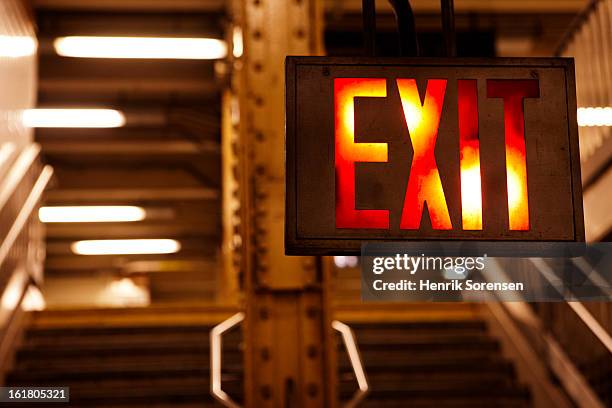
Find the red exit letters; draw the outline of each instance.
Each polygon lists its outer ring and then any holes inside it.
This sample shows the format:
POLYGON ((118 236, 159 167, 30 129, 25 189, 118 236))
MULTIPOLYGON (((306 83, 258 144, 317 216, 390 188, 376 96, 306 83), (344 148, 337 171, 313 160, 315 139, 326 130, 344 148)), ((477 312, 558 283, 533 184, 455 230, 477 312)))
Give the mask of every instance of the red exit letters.
MULTIPOLYGON (((415 79, 396 79, 406 125, 414 152, 400 222, 400 229, 419 230, 425 203, 427 205, 432 227, 437 230, 449 230, 453 228, 434 153, 446 90, 447 79, 428 79, 424 98, 420 96, 415 79)), ((356 229, 389 229, 389 211, 385 209, 361 210, 355 208, 355 162, 388 162, 388 143, 355 143, 354 97, 386 97, 387 78, 335 78, 334 83, 335 126, 336 214, 336 227, 356 229)), ((486 82, 488 98, 503 98, 504 109, 505 148, 509 226, 510 230, 529 231, 529 217, 523 99, 540 97, 538 80, 490 80, 486 82)), ((462 220, 462 230, 482 230, 482 198, 478 120, 477 81, 472 79, 457 80, 462 220)))

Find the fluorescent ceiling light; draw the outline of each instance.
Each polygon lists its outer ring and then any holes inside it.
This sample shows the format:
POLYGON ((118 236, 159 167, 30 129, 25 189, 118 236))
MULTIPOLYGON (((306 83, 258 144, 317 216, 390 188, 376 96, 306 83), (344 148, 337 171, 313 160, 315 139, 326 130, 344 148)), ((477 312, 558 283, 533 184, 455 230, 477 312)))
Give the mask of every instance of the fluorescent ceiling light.
POLYGON ((71 246, 71 249, 74 253, 82 255, 97 255, 140 254, 166 254, 178 252, 182 246, 178 241, 171 239, 118 239, 116 240, 111 239, 107 240, 87 240, 74 242, 71 246))
POLYGON ((57 38, 54 42, 54 48, 59 56, 89 58, 139 58, 162 59, 221 59, 227 56, 227 44, 222 40, 206 38, 121 37, 73 36, 57 38))
POLYGON ((612 126, 612 107, 583 107, 577 109, 577 117, 578 125, 582 127, 601 126, 612 126))
POLYGON ((355 256, 334 256, 333 258, 335 266, 339 268, 355 267, 357 266, 359 262, 359 258, 355 256))
POLYGON ((24 126, 32 128, 110 128, 121 127, 125 125, 125 117, 122 112, 111 109, 27 109, 22 112, 22 121, 24 126))
POLYGON ((37 50, 37 42, 34 37, 24 36, 14 36, 0 35, 0 56, 3 57, 16 58, 34 55, 37 50))
POLYGON ((146 215, 144 208, 133 206, 57 206, 55 207, 41 207, 38 214, 40 221, 45 223, 64 222, 130 222, 143 220, 146 215))
POLYGON ((243 35, 242 30, 239 26, 235 26, 233 30, 232 42, 233 44, 233 56, 236 58, 240 58, 243 54, 243 35))

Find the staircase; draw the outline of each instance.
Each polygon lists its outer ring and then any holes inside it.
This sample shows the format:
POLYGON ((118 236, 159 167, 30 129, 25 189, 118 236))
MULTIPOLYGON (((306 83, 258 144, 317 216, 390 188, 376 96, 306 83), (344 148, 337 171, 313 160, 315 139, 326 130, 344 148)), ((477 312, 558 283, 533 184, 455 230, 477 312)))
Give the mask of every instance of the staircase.
MULTIPOLYGON (((209 332, 212 327, 236 311, 229 309, 196 307, 154 307, 138 309, 113 309, 50 311, 34 313, 17 354, 14 367, 7 377, 7 385, 40 386, 70 386, 70 407, 131 408, 140 407, 181 408, 218 406, 209 393, 209 332)), ((242 393, 242 357, 240 349, 240 330, 234 330, 224 336, 223 386, 237 401, 242 393)))
MULTIPOLYGON (((204 306, 156 306, 147 308, 72 310, 53 310, 33 313, 16 356, 14 367, 7 375, 7 386, 70 386, 70 407, 150 407, 177 408, 218 406, 209 393, 209 332, 214 325, 235 313, 236 309, 204 306)), ((513 364, 502 356, 500 345, 488 332, 486 322, 480 317, 476 306, 463 304, 416 304, 408 306, 346 305, 336 307, 335 317, 351 326, 355 332, 372 391, 361 407, 470 407, 530 407, 530 392, 517 381, 513 364)), ((243 392, 241 330, 232 330, 223 337, 223 389, 237 401, 241 401, 243 392)), ((338 348, 339 398, 345 402, 357 389, 348 358, 339 342, 338 348)))
POLYGON ((136 276, 148 289, 153 303, 213 300, 215 296, 218 263, 217 254, 220 237, 220 83, 215 79, 215 61, 207 60, 70 58, 58 56, 51 45, 57 37, 79 35, 173 37, 223 37, 222 17, 225 13, 224 2, 175 2, 152 2, 112 3, 101 9, 88 2, 73 2, 73 6, 47 2, 34 7, 40 40, 38 103, 41 108, 61 107, 108 108, 120 110, 126 117, 125 127, 105 129, 83 128, 42 128, 36 130, 36 141, 41 144, 46 162, 54 167, 56 186, 45 195, 45 206, 132 205, 144 208, 148 215, 141 222, 87 223, 52 223, 47 225, 46 293, 47 303, 67 307, 65 287, 96 283, 98 277, 136 276), (95 239, 147 239, 152 238, 177 239, 182 249, 176 254, 152 255, 113 255, 90 257, 74 254, 70 248, 73 241, 95 239))
MULTIPOLYGON (((518 382, 512 362, 503 357, 500 343, 488 333, 487 324, 479 314, 478 305, 460 304, 429 304, 402 305, 342 305, 337 307, 336 318, 350 325, 354 330, 370 384, 371 392, 360 407, 435 407, 439 408, 510 407, 530 407, 531 403, 529 390, 518 382)), ((346 354, 340 349, 339 360, 340 400, 348 400, 355 391, 356 383, 346 354)))

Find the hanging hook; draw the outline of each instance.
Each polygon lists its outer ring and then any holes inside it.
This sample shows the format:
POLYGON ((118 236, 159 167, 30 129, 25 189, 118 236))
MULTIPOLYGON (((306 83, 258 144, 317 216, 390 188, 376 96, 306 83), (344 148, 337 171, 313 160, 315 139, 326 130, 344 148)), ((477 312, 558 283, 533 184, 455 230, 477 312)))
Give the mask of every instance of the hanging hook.
POLYGON ((366 55, 371 56, 375 56, 375 45, 376 25, 376 21, 375 0, 362 0, 362 15, 363 19, 364 41, 364 50, 366 55))
POLYGON ((408 0, 388 0, 392 7, 396 18, 399 40, 400 56, 419 56, 419 48, 415 24, 414 14, 408 0))
POLYGON ((455 24, 454 7, 453 0, 441 0, 442 25, 445 43, 446 53, 446 57, 456 57, 456 47, 455 24))
MULTIPOLYGON (((399 37, 400 53, 401 56, 418 56, 418 43, 417 39, 413 13, 408 0, 388 0, 394 11, 396 18, 399 37)), ((364 51, 366 55, 375 56, 376 13, 375 6, 375 0, 362 0, 362 9, 364 40, 364 51)))
MULTIPOLYGON (((418 39, 416 33, 415 18, 409 0, 388 0, 393 9, 396 19, 399 38, 400 56, 419 56, 419 48, 418 39)), ((446 53, 448 57, 456 57, 456 45, 455 26, 454 7, 453 0, 441 0, 441 7, 442 23, 446 53)), ((364 48, 366 55, 375 56, 375 35, 376 29, 375 12, 375 0, 362 0, 364 39, 364 48)))

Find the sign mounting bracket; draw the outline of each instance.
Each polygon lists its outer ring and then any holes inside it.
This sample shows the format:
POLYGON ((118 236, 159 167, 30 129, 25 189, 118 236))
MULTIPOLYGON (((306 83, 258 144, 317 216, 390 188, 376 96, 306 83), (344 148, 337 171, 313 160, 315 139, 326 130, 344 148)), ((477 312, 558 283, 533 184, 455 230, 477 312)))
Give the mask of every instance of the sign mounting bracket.
MULTIPOLYGON (((401 57, 416 57, 420 55, 414 15, 409 0, 388 0, 393 10, 396 17, 397 27, 399 38, 399 52, 401 57)), ((375 56, 376 50, 376 15, 375 4, 376 0, 362 0, 362 10, 364 38, 364 54, 367 56, 375 56)), ((447 57, 456 57, 456 42, 454 8, 454 0, 441 0, 441 8, 442 24, 446 54, 447 57)))

